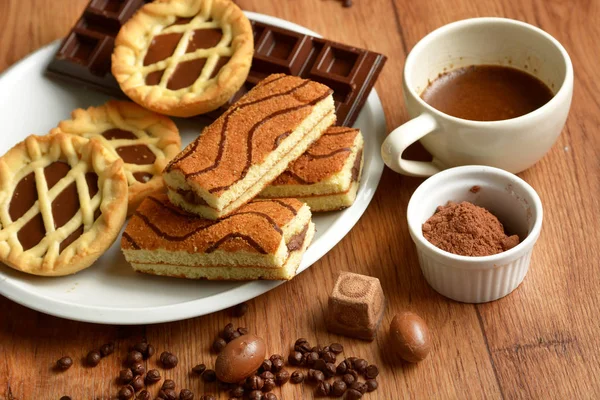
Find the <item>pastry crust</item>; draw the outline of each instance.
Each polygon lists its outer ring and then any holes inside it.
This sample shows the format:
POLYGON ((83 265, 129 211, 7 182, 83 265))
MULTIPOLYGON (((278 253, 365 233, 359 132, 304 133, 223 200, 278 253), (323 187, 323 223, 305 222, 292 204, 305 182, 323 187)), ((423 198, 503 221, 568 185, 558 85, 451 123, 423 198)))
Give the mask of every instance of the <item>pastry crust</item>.
POLYGON ((0 160, 0 261, 18 270, 34 275, 57 276, 71 274, 88 267, 114 242, 126 218, 127 202, 127 184, 122 160, 115 156, 97 139, 90 140, 77 136, 58 133, 45 136, 30 136, 7 152, 0 160), (39 241, 30 239, 32 235, 19 234, 23 228, 28 227, 30 223, 40 223, 34 232, 40 235, 39 241), (58 165, 63 172, 53 176, 49 171, 58 165), (72 215, 67 210, 69 205, 76 208, 72 215), (26 250, 22 243, 29 241, 26 250))
POLYGON ((124 93, 137 103, 148 109, 171 116, 188 117, 212 111, 222 105, 238 91, 245 81, 251 65, 254 49, 254 39, 251 24, 239 7, 229 0, 162 0, 144 5, 121 29, 115 41, 115 48, 112 55, 112 72, 124 93), (201 73, 191 86, 169 89, 169 82, 179 64, 206 59, 206 63, 200 67, 201 73), (151 62, 145 62, 146 55, 156 37, 170 34, 177 35, 171 43, 174 48, 171 56, 151 62), (189 48, 195 30, 221 29, 223 35, 215 46, 207 48, 189 48), (158 84, 147 85, 147 76, 153 73, 161 75, 157 79, 158 84), (220 58, 230 58, 220 69, 216 76, 212 76, 217 67, 220 58))
POLYGON ((90 107, 86 109, 77 109, 72 112, 70 120, 60 121, 58 128, 52 129, 51 134, 60 132, 77 135, 87 138, 96 138, 106 145, 115 156, 120 157, 117 149, 126 147, 145 145, 155 157, 154 162, 145 164, 129 163, 125 160, 124 168, 129 187, 128 215, 132 214, 145 197, 164 188, 164 182, 161 175, 162 171, 169 161, 181 150, 181 140, 178 129, 171 119, 147 110, 131 102, 113 100, 99 107, 90 107), (125 131, 136 138, 123 139, 107 133, 106 137, 102 134, 112 130, 120 130, 125 131))

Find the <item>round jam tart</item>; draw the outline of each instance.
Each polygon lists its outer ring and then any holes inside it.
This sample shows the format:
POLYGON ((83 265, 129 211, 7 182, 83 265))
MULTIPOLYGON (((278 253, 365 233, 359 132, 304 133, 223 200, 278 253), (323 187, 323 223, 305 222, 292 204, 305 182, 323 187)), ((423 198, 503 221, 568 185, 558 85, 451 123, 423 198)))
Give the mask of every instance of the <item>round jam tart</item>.
POLYGON ((132 214, 144 198, 150 194, 162 189, 164 185, 161 173, 168 162, 180 151, 181 141, 177 127, 169 118, 149 111, 131 102, 115 101, 109 101, 104 105, 97 107, 91 107, 86 110, 80 109, 72 111, 71 120, 60 121, 58 128, 54 129, 50 133, 65 133, 78 135, 87 138, 98 138, 117 156, 123 158, 125 173, 129 187, 129 201, 128 214, 132 214))
POLYGON ((151 110, 172 116, 187 117, 212 111, 226 102, 240 89, 248 75, 254 50, 254 42, 251 24, 240 9, 230 0, 167 0, 144 5, 121 29, 116 39, 112 59, 112 72, 124 93, 137 103, 151 110))
POLYGON ((96 139, 89 140, 81 137, 59 133, 45 136, 30 136, 7 152, 0 160, 0 261, 18 270, 35 275, 57 276, 71 274, 88 267, 114 242, 126 218, 128 188, 122 161, 96 139))

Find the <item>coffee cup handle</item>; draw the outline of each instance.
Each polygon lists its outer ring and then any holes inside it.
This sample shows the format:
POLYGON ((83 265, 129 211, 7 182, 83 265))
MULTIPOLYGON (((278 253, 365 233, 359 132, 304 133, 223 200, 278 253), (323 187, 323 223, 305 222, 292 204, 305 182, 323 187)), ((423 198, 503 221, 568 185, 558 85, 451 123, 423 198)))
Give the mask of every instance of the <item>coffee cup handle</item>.
POLYGON ((402 154, 406 148, 426 135, 437 129, 438 125, 434 117, 427 113, 422 113, 417 117, 405 123, 394 130, 387 136, 381 148, 381 154, 384 162, 389 168, 398 173, 411 176, 422 177, 428 177, 442 170, 432 162, 426 162, 407 160, 402 158, 402 154))

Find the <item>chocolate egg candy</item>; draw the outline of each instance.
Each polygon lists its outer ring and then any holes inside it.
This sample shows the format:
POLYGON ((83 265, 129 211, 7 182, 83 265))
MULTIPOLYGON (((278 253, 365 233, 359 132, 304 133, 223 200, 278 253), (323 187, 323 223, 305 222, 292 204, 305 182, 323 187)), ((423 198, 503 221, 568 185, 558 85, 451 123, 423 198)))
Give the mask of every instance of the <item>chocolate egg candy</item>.
POLYGON ((215 370, 218 380, 229 383, 238 383, 254 373, 261 365, 265 358, 266 348, 264 340, 254 335, 248 334, 239 337, 229 342, 223 349, 218 356, 215 365, 215 370))
POLYGON ((398 314, 393 318, 390 328, 390 340, 393 347, 401 358, 409 362, 416 363, 426 358, 431 349, 431 339, 429 330, 424 320, 415 313, 406 311, 398 314))

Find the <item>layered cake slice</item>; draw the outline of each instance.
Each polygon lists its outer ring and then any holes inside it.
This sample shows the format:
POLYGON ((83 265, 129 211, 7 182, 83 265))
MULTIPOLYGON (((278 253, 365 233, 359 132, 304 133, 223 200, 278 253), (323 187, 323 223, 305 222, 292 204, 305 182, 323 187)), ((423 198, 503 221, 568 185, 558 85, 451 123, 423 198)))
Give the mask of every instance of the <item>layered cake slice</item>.
POLYGON ((197 279, 224 280, 253 280, 257 279, 288 280, 294 276, 304 253, 316 232, 308 206, 295 199, 256 200, 247 204, 228 216, 217 221, 209 220, 180 210, 171 204, 166 194, 147 197, 138 208, 123 233, 121 247, 126 259, 136 271, 152 274, 197 279))
POLYGON ((364 142, 360 130, 342 127, 331 127, 300 157, 291 164, 288 169, 260 193, 259 197, 266 198, 283 198, 290 197, 297 198, 309 205, 312 212, 338 210, 351 206, 356 197, 362 170, 364 142))
POLYGON ((217 219, 230 214, 253 198, 266 186, 278 176, 335 122, 334 106, 331 89, 321 84, 296 77, 279 74, 270 75, 230 107, 227 112, 204 130, 201 135, 167 165, 164 171, 164 179, 167 184, 169 198, 174 204, 188 211, 210 219, 217 219))

